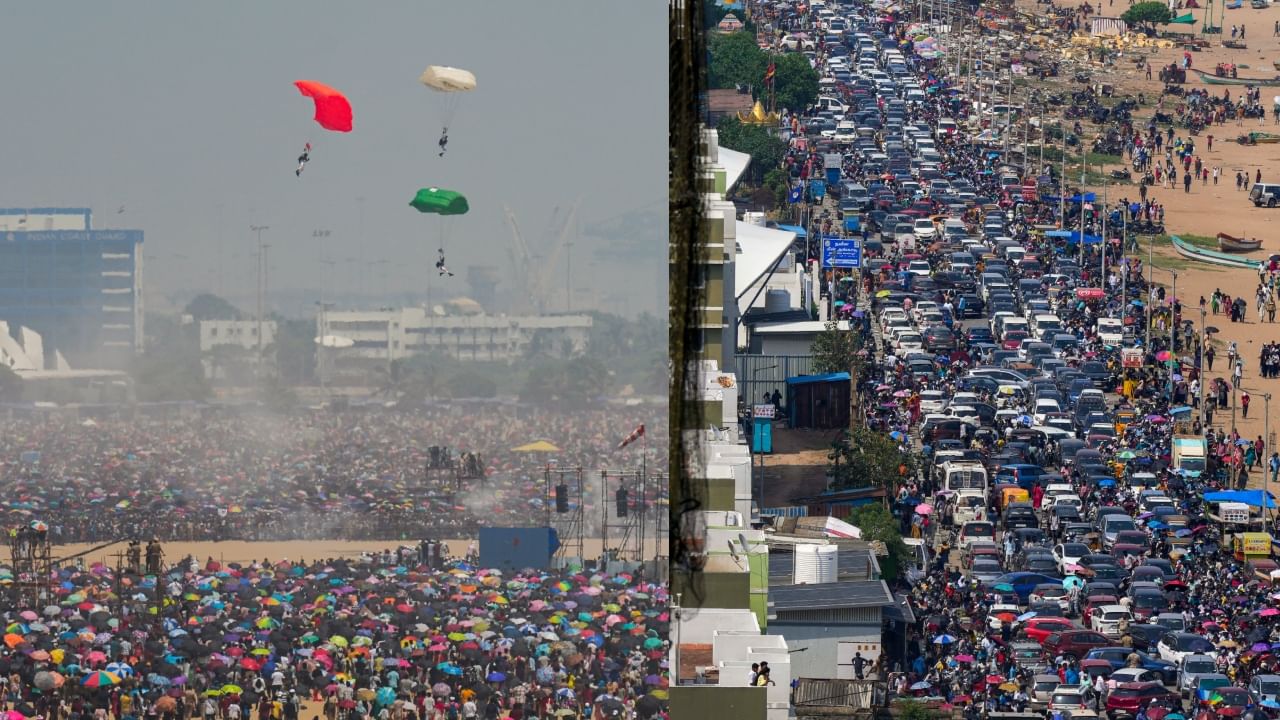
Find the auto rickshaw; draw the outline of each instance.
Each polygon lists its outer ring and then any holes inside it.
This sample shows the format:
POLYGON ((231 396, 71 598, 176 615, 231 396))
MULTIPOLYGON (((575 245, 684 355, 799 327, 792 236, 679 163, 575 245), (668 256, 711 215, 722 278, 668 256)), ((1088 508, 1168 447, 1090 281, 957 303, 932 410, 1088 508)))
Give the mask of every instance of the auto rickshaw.
POLYGON ((1027 490, 1013 484, 999 484, 997 488, 1000 500, 999 506, 1002 511, 1012 503, 1021 502, 1030 502, 1030 495, 1027 490))
POLYGON ((1122 407, 1115 412, 1115 429, 1118 437, 1124 437, 1126 427, 1137 419, 1137 412, 1131 408, 1122 407))

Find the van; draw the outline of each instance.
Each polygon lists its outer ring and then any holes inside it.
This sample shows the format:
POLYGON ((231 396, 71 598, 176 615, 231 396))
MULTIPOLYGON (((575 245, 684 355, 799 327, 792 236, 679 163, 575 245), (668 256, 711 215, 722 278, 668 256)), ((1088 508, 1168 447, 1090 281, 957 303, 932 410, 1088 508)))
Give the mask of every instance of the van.
POLYGON ((1047 334, 1051 335, 1061 331, 1062 327, 1060 318, 1056 315, 1050 314, 1042 314, 1034 316, 1032 334, 1039 338, 1044 338, 1047 334))
POLYGON ((1274 208, 1280 200, 1280 184, 1266 183, 1257 183, 1250 188, 1249 199, 1257 208, 1265 205, 1270 208, 1274 208))
POLYGON ((819 110, 830 111, 842 114, 848 112, 848 106, 837 98, 829 97, 818 97, 817 106, 819 110))
POLYGON ((928 546, 923 539, 913 538, 903 538, 903 541, 911 552, 912 558, 906 570, 906 577, 909 583, 914 585, 927 576, 931 560, 928 546))

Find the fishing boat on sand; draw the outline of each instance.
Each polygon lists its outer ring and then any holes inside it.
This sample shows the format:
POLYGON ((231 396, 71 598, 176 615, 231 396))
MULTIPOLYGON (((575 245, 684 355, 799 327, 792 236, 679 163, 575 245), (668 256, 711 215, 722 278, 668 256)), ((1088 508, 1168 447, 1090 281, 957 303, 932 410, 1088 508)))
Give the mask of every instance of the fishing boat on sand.
POLYGON ((1217 238, 1219 249, 1224 252, 1247 252, 1260 249, 1262 241, 1255 238, 1250 239, 1238 238, 1221 232, 1217 234, 1217 238))
POLYGON ((1210 85, 1224 85, 1243 86, 1248 85, 1266 87, 1275 87, 1280 86, 1280 77, 1264 78, 1228 77, 1220 76, 1200 70, 1193 70, 1200 78, 1203 83, 1210 85))

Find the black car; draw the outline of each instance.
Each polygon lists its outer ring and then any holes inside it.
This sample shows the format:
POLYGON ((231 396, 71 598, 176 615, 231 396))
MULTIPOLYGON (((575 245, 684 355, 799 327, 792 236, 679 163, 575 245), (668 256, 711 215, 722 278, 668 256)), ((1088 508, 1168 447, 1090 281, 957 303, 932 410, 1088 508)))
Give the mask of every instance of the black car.
POLYGON ((1107 382, 1110 378, 1111 374, 1104 363, 1099 361, 1086 361, 1079 366, 1079 370, 1082 375, 1099 384, 1107 382))
POLYGON ((1039 522, 1032 505, 1014 504, 1005 509, 1003 516, 1003 526, 1006 531, 1018 528, 1039 528, 1039 522))
POLYGON ((965 335, 967 340, 970 344, 978 342, 994 343, 994 337, 990 329, 982 326, 968 328, 965 335))
POLYGON ((1129 629, 1129 634, 1132 639, 1133 648, 1151 654, 1158 654, 1157 644, 1162 636, 1169 630, 1161 625, 1144 623, 1142 624, 1130 624, 1129 629))
POLYGON ((955 336, 949 329, 944 326, 934 326, 927 329, 923 334, 923 343, 925 348, 928 352, 939 353, 949 353, 956 349, 956 340, 955 336))
POLYGON ((1022 564, 1022 570, 1030 572, 1034 572, 1047 575, 1056 574, 1058 571, 1056 563, 1052 555, 1043 553, 1032 553, 1025 556, 1022 564))
POLYGON ((981 318, 985 316, 986 312, 986 303, 977 292, 965 292, 960 295, 964 302, 964 308, 961 319, 976 318, 981 318))

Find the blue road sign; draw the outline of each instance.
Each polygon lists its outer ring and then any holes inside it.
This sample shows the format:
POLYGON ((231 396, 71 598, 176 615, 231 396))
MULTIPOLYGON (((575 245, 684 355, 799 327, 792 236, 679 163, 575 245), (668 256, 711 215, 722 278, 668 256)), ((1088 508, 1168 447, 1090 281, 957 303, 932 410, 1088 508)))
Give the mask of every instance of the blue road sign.
POLYGON ((861 267, 861 240, 854 238, 844 238, 824 237, 822 248, 822 268, 838 268, 857 269, 861 267))

